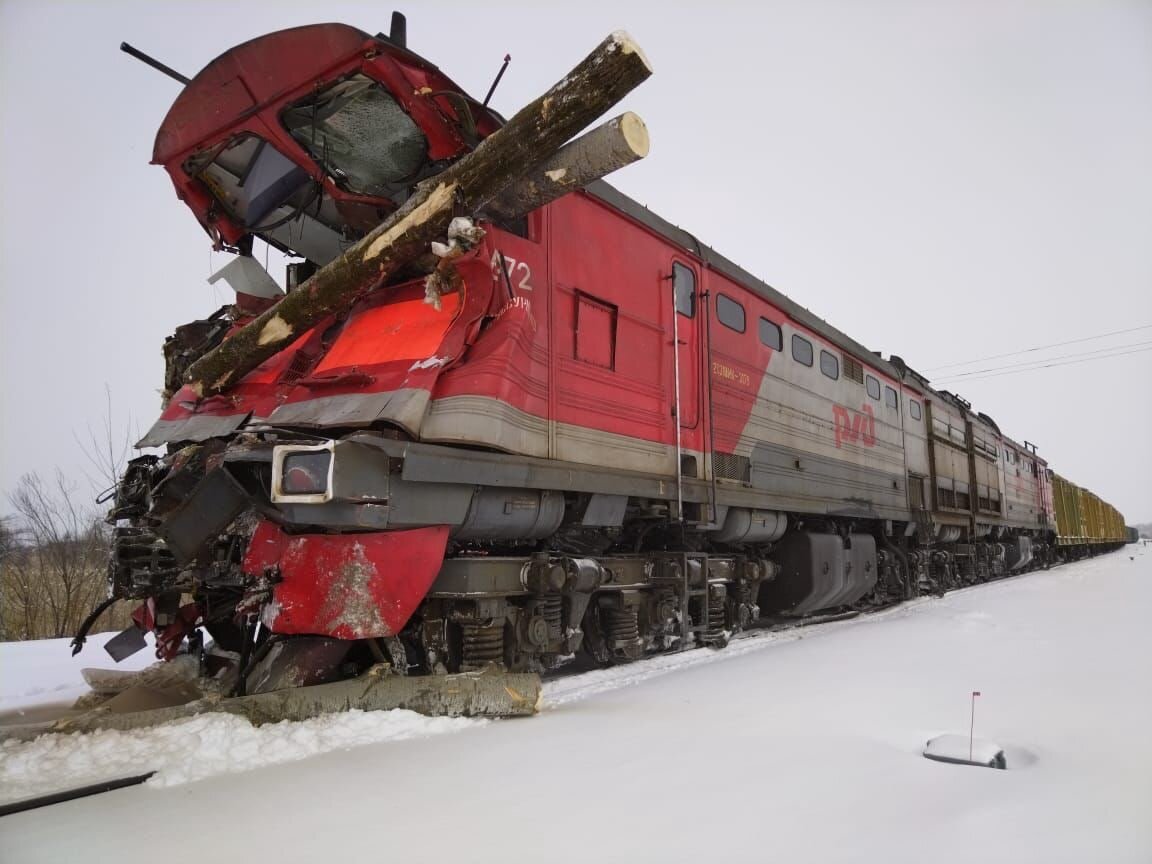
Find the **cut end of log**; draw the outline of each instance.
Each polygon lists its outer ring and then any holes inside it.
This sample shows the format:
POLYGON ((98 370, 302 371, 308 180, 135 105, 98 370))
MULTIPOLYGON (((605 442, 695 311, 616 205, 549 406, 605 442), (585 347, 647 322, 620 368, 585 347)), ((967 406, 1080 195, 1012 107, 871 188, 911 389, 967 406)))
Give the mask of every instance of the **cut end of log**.
POLYGON ((651 74, 652 67, 646 56, 638 44, 625 30, 617 30, 610 34, 609 40, 616 44, 624 54, 636 54, 651 74))
POLYGON ((485 205, 482 212, 487 216, 510 221, 558 198, 575 188, 581 188, 593 181, 647 156, 650 142, 646 125, 636 113, 625 112, 566 144, 552 156, 532 168, 523 177, 485 205))
POLYGON ((645 158, 648 154, 650 146, 650 141, 646 125, 638 115, 632 112, 626 112, 617 119, 620 131, 628 147, 640 158, 645 158))

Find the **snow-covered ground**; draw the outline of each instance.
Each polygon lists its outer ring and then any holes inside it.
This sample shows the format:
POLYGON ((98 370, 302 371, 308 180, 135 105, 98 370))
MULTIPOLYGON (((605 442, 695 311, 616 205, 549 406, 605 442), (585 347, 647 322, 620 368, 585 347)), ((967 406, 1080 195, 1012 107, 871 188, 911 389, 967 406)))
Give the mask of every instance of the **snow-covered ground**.
POLYGON ((24 642, 0 643, 0 714, 16 713, 27 710, 33 711, 58 703, 71 703, 88 690, 80 671, 87 667, 113 667, 128 670, 141 669, 155 662, 152 636, 147 636, 148 647, 116 666, 103 649, 104 642, 117 634, 111 632, 90 635, 81 653, 74 658, 71 653, 71 639, 40 640, 24 642))
MULTIPOLYGON (((1130 547, 1101 558, 908 604, 877 616, 740 640, 721 652, 700 651, 549 682, 546 709, 537 718, 494 722, 418 718, 405 712, 362 714, 253 729, 235 718, 196 718, 163 730, 47 739, 0 748, 0 794, 8 799, 105 777, 159 770, 149 784, 0 819, 0 858, 6 862, 191 860, 229 849, 284 861, 619 861, 1150 862, 1152 853, 1152 551, 1130 547), (920 755, 929 737, 967 732, 971 691, 979 690, 975 733, 1004 747, 1009 771, 934 763, 920 755)), ((45 702, 73 692, 82 663, 46 662, 36 646, 0 645, 0 709, 37 686, 45 702), (50 677, 31 684, 25 670, 35 667, 50 677)))

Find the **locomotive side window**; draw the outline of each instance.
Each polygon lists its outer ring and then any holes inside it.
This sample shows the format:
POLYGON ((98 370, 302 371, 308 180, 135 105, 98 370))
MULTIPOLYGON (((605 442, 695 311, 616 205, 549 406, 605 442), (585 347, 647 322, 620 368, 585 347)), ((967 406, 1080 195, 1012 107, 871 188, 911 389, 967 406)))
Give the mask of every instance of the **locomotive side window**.
POLYGON ((898 408, 898 398, 896 392, 893 388, 887 386, 884 388, 885 392, 885 402, 890 408, 898 408))
POLYGON ((770 348, 777 351, 782 350, 782 333, 780 327, 776 324, 763 318, 759 318, 759 336, 761 343, 770 348))
POLYGON ((919 421, 922 416, 921 407, 918 401, 909 399, 909 410, 913 419, 919 421))
POLYGON ((875 400, 880 400, 880 385, 877 379, 870 375, 866 376, 866 386, 868 395, 875 400))
POLYGON ((673 263, 673 283, 675 298, 675 307, 677 312, 691 319, 695 315, 696 281, 694 272, 689 268, 679 263, 673 263))
POLYGON ((716 310, 719 321, 729 328, 741 333, 745 332, 745 310, 741 304, 721 292, 717 297, 716 310))
POLYGON ((829 352, 822 350, 820 353, 820 367, 821 371, 825 376, 834 380, 839 378, 839 362, 837 358, 829 352))
POLYGON ((794 334, 792 337, 792 355, 795 360, 803 365, 810 367, 813 365, 813 346, 808 340, 798 335, 794 334))

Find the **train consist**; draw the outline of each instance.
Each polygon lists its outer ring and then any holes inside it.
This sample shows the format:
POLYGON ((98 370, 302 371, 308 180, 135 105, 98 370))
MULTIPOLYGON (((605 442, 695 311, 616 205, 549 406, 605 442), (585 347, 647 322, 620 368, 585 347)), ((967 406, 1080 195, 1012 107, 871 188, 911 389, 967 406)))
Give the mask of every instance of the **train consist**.
POLYGON ((308 290, 309 276, 336 261, 411 195, 505 123, 405 45, 402 28, 385 37, 330 23, 273 33, 226 51, 186 84, 158 132, 153 156, 217 246, 239 253, 224 275, 237 290, 236 304, 179 329, 166 344, 168 405, 140 444, 165 451, 132 461, 117 492, 111 570, 114 596, 141 599, 138 628, 155 631, 160 655, 171 656, 203 627, 224 657, 239 665, 241 691, 329 681, 387 663, 398 673, 432 675, 488 668, 543 673, 584 655, 609 664, 694 645, 718 646, 762 619, 880 606, 1115 548, 1127 538, 1117 510, 1053 473, 1036 449, 893 355, 886 359, 600 180, 511 219, 480 219, 484 237, 456 259, 452 288, 429 298, 424 271, 405 270, 321 321, 231 385, 210 396, 185 382, 187 367, 280 300, 282 291, 251 256, 253 237, 291 254, 288 292, 308 290))

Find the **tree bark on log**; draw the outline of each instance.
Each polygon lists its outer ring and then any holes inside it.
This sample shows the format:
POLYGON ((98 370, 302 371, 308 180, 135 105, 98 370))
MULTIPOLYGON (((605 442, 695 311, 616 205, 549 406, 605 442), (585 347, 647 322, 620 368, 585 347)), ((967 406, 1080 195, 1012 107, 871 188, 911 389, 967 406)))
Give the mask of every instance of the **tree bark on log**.
POLYGON ((222 392, 327 316, 351 306, 361 295, 386 281, 396 270, 428 251, 430 242, 444 238, 451 218, 459 212, 474 213, 590 123, 597 119, 651 74, 651 68, 640 49, 625 32, 617 31, 608 37, 571 72, 446 170, 420 184, 412 196, 388 219, 303 284, 190 366, 185 380, 200 399, 222 392))
POLYGON ((484 206, 482 214, 500 220, 510 221, 522 217, 533 210, 645 157, 649 150, 649 138, 643 119, 631 112, 626 112, 565 145, 551 157, 533 168, 526 175, 484 206))

